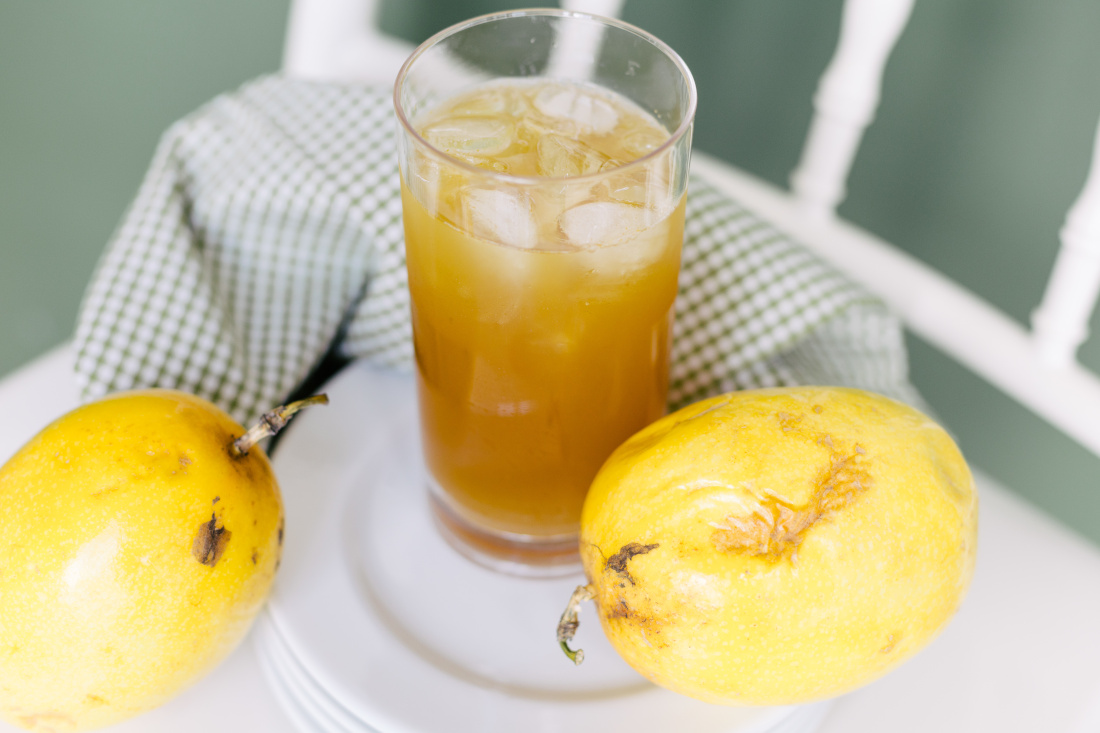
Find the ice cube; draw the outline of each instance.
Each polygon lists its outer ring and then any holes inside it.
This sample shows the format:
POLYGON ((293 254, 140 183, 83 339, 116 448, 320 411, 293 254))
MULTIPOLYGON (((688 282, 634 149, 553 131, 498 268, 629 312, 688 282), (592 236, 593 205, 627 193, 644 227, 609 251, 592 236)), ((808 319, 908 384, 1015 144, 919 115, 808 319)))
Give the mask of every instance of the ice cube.
POLYGON ((650 215, 648 221, 652 222, 657 218, 662 218, 675 203, 672 197, 674 190, 667 172, 667 155, 646 164, 637 165, 617 171, 612 171, 606 178, 606 193, 600 198, 644 207, 650 215))
POLYGON ((466 224, 475 236, 502 244, 525 249, 533 248, 538 244, 537 228, 530 199, 524 192, 495 189, 471 188, 463 193, 466 224))
POLYGON ((500 89, 490 88, 463 94, 458 101, 447 110, 448 116, 459 115, 491 115, 510 114, 513 103, 512 97, 514 94, 511 89, 505 88, 500 89))
POLYGON ((540 175, 552 177, 572 177, 600 171, 608 160, 607 156, 579 141, 552 134, 546 134, 540 138, 537 145, 538 167, 540 175))
POLYGON ((619 141, 623 149, 633 159, 640 158, 661 146, 669 137, 668 133, 661 128, 640 128, 628 134, 619 141))
POLYGON ((566 86, 550 85, 540 91, 535 97, 533 102, 536 109, 543 114, 556 120, 564 120, 572 123, 578 127, 578 131, 600 134, 609 133, 618 124, 618 113, 609 102, 594 95, 573 87, 566 86))
POLYGON ((503 118, 480 116, 460 116, 444 118, 431 123, 423 128, 421 134, 431 145, 444 152, 459 156, 492 156, 502 153, 512 145, 515 137, 515 128, 511 121, 503 118))
POLYGON ((631 168, 613 172, 606 177, 606 193, 604 197, 613 201, 640 206, 656 206, 662 198, 660 187, 664 179, 653 171, 651 166, 635 166, 631 168))
POLYGON ((477 167, 487 170, 503 173, 507 173, 510 169, 508 162, 495 158, 472 155, 449 151, 449 155, 477 167))
POLYGON ((644 180, 640 180, 636 177, 613 179, 608 183, 608 195, 613 201, 640 206, 645 204, 647 199, 647 188, 644 180))
POLYGON ((573 244, 577 246, 587 247, 611 245, 628 240, 646 228, 647 212, 644 208, 622 203, 601 201, 586 203, 569 209, 559 216, 558 225, 563 235, 573 244))

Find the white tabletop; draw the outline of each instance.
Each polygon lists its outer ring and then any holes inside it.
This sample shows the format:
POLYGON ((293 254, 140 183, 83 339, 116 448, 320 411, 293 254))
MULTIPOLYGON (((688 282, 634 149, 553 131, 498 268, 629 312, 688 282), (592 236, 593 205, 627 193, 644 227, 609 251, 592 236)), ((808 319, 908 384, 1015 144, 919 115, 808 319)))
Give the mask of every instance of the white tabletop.
MULTIPOLYGON (((837 701, 820 733, 1027 732, 1090 733, 1100 730, 1100 552, 978 471, 977 477, 981 500, 978 563, 973 585, 961 610, 943 634, 924 651, 885 678, 837 701)), ((250 639, 211 674, 165 706, 109 730, 133 733, 224 733, 235 732, 294 733, 294 729, 264 681, 250 639)), ((0 460, 5 460, 38 430, 78 403, 67 349, 61 347, 0 382, 0 460)), ((0 723, 0 731, 16 730, 0 723)))

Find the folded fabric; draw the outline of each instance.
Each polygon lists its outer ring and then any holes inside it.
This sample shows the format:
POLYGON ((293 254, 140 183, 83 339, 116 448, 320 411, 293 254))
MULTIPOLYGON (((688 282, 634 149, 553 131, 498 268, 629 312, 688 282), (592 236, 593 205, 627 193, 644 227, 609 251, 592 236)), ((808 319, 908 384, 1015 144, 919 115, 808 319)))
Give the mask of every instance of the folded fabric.
MULTIPOLYGON (((248 421, 293 393, 328 353, 367 359, 385 368, 410 370, 413 364, 395 143, 396 128, 389 89, 307 82, 271 76, 219 97, 166 131, 139 192, 103 256, 85 296, 76 331, 76 374, 86 400, 117 390, 156 386, 181 389, 212 399, 241 421, 248 421)), ((806 383, 856 386, 914 402, 899 323, 878 300, 696 176, 690 183, 670 380, 671 408, 727 390, 806 383)))

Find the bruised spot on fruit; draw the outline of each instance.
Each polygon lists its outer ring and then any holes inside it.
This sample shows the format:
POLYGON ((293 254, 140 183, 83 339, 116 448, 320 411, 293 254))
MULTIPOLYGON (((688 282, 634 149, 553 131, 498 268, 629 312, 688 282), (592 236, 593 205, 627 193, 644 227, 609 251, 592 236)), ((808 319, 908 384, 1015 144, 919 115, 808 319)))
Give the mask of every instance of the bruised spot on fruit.
POLYGON ((258 561, 258 552, 255 548, 251 555, 251 561, 253 565, 256 565, 258 561))
POLYGON ((646 545, 642 545, 636 542, 632 542, 625 545, 616 553, 607 559, 605 563, 605 570, 610 570, 620 575, 633 585, 636 583, 627 569, 627 563, 635 556, 648 553, 659 547, 658 543, 646 545))
POLYGON ((799 507, 774 496, 760 503, 747 515, 729 515, 720 523, 711 523, 715 527, 711 540, 716 549, 723 552, 740 552, 772 561, 786 560, 797 561, 797 551, 809 531, 819 522, 838 512, 855 500, 871 486, 873 480, 862 464, 867 452, 857 444, 849 454, 838 453, 832 436, 825 435, 818 438, 817 443, 829 449, 830 453, 828 464, 817 474, 814 492, 805 506, 799 507))
POLYGON ((277 533, 277 537, 278 545, 281 547, 283 543, 284 535, 284 521, 281 517, 279 527, 277 533))
POLYGON ((219 522, 216 515, 212 513, 210 520, 200 524, 192 545, 192 554, 199 562, 210 567, 214 567, 223 554, 226 546, 231 536, 231 532, 224 528, 219 522))

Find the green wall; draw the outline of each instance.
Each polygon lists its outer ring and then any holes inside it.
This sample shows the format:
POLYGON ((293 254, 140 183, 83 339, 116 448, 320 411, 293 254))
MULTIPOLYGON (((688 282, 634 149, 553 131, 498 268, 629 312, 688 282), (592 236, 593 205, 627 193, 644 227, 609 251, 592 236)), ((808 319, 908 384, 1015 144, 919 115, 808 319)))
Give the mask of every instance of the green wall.
MULTIPOLYGON (((1087 0, 920 0, 887 69, 883 104, 857 159, 842 214, 930 263, 1024 322, 1040 296, 1057 247, 1057 230, 1084 181, 1091 142, 1100 111, 1100 3, 1087 0)), ((82 292, 97 256, 134 192, 161 129, 215 94, 278 66, 287 2, 228 0, 97 0, 93 3, 0 0, 0 375, 69 336, 82 292)), ((696 146, 781 185, 795 163, 811 112, 810 96, 835 44, 841 0, 628 0, 625 18, 657 33, 679 50, 696 73, 701 98, 696 146)), ((1100 461, 934 350, 911 338, 913 380, 954 433, 971 460, 1088 537, 1100 543, 1100 461)), ((385 29, 412 41, 473 14, 522 5, 488 0, 384 0, 382 18, 385 29)), ((1100 338, 1082 349, 1083 363, 1100 371, 1100 338)))
POLYGON ((173 121, 218 93, 278 67, 289 0, 186 0, 96 0, 92 3, 55 0, 0 0, 0 376, 71 336, 81 295, 102 249, 137 188, 161 132, 173 121))

